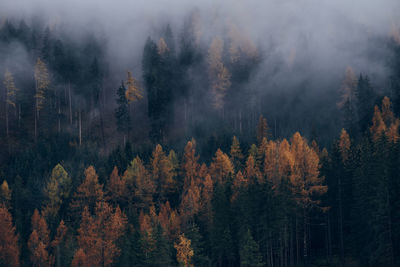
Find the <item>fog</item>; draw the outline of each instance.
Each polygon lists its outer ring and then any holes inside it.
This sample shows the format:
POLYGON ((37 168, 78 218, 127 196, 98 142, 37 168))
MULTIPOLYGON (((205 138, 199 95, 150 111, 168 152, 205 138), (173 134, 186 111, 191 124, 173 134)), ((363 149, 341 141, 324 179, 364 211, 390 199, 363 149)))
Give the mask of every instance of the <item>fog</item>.
MULTIPOLYGON (((253 43, 258 50, 262 59, 260 67, 247 86, 263 95, 270 95, 270 102, 264 109, 273 119, 281 115, 281 120, 292 121, 290 128, 302 127, 305 117, 315 118, 326 117, 337 109, 334 92, 340 87, 346 66, 351 66, 357 74, 361 73, 368 74, 378 91, 387 91, 386 79, 389 74, 385 60, 389 55, 382 41, 386 39, 400 28, 400 1, 394 0, 262 0, 219 0, 190 1, 178 0, 131 1, 125 0, 102 1, 88 0, 72 0, 66 1, 44 0, 1 0, 0 5, 0 19, 14 18, 19 19, 23 18, 28 24, 38 18, 53 29, 66 33, 78 42, 89 33, 93 33, 104 42, 110 68, 115 80, 124 79, 126 70, 132 70, 136 77, 141 78, 141 60, 144 43, 149 35, 157 41, 161 29, 169 23, 179 48, 179 37, 182 32, 184 22, 194 12, 198 15, 199 21, 200 44, 205 52, 215 36, 227 36, 230 29, 234 28, 253 43), (281 94, 290 91, 302 92, 302 97, 291 99, 281 94), (291 110, 292 115, 282 116, 281 112, 291 110)), ((16 60, 26 61, 24 53, 16 48, 13 52, 24 56, 15 56, 16 60)))
POLYGON ((201 19, 203 40, 207 41, 215 35, 219 35, 223 32, 228 21, 244 32, 259 46, 270 53, 279 54, 287 58, 295 50, 298 57, 312 57, 313 64, 325 68, 343 69, 343 65, 355 65, 355 69, 364 65, 363 50, 367 49, 369 38, 373 36, 382 36, 390 34, 392 27, 399 26, 398 12, 400 11, 400 2, 396 0, 369 1, 361 0, 273 0, 263 1, 251 0, 245 1, 235 0, 215 1, 211 0, 195 1, 171 0, 140 1, 116 0, 112 1, 76 0, 63 1, 45 0, 2 0, 0 4, 0 14, 4 17, 17 17, 29 19, 38 14, 50 24, 65 28, 78 37, 88 31, 95 31, 107 39, 111 63, 117 66, 132 64, 131 68, 137 68, 144 42, 149 34, 154 33, 155 29, 169 22, 174 30, 175 35, 179 34, 185 17, 195 9, 199 11, 201 19), (270 50, 273 43, 275 48, 270 50))

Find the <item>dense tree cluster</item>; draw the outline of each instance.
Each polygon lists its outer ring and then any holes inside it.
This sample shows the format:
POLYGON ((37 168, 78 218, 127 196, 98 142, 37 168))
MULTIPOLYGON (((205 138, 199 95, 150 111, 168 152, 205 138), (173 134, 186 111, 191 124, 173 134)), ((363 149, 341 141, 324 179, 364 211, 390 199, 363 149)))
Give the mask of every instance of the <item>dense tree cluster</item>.
MULTIPOLYGON (((232 24, 226 36, 215 36, 205 46, 195 12, 185 23, 180 38, 175 38, 169 25, 144 43, 141 73, 124 72, 125 80, 116 80, 109 69, 101 39, 90 36, 78 44, 47 27, 5 21, 0 27, 0 45, 6 52, 19 42, 27 52, 25 73, 12 63, 5 69, 1 96, 0 169, 0 266, 328 266, 398 266, 400 262, 400 81, 400 46, 392 40, 387 41, 393 55, 389 63, 392 73, 390 80, 393 101, 375 89, 367 74, 356 75, 352 68, 347 67, 337 99, 338 123, 344 128, 332 136, 322 137, 317 128, 312 134, 304 135, 292 129, 291 134, 279 134, 279 129, 263 110, 263 98, 251 91, 249 82, 262 58, 256 46, 232 24)), ((8 54, 0 49, 0 60, 8 54)))

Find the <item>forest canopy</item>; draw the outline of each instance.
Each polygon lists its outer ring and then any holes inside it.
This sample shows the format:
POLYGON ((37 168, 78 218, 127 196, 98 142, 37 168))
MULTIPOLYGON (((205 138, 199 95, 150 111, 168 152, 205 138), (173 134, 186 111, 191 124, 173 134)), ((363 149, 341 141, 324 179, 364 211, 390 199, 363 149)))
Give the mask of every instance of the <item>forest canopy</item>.
MULTIPOLYGON (((171 1, 170 11, 163 12, 165 5, 128 3, 118 16, 110 5, 101 4, 90 14, 94 1, 55 4, 45 0, 38 0, 36 9, 29 2, 20 10, 10 2, 0 4, 0 266, 360 266, 399 266, 400 260, 400 21, 370 11, 379 9, 372 3, 361 3, 357 9, 340 0, 333 4, 305 1, 260 4, 256 1, 230 6, 224 1, 216 5, 206 2, 196 6, 178 1, 171 1)), ((389 0, 378 10, 400 11, 399 5, 389 0)))

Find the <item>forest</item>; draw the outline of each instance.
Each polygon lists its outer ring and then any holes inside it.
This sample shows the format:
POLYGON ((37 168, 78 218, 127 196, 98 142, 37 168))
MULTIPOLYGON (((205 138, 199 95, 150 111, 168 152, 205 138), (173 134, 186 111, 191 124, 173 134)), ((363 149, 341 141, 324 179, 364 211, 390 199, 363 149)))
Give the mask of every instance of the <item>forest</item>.
POLYGON ((139 42, 140 50, 132 49, 131 54, 111 52, 122 39, 113 39, 103 32, 85 28, 71 32, 67 24, 37 16, 25 17, 0 14, 0 266, 232 266, 250 267, 329 266, 400 266, 400 24, 388 25, 388 31, 378 34, 361 27, 355 29, 367 35, 358 54, 339 66, 340 71, 333 71, 332 65, 320 67, 322 61, 313 61, 308 37, 301 37, 299 47, 278 53, 279 43, 259 43, 232 19, 213 29, 200 9, 194 8, 177 21, 154 23, 139 42))

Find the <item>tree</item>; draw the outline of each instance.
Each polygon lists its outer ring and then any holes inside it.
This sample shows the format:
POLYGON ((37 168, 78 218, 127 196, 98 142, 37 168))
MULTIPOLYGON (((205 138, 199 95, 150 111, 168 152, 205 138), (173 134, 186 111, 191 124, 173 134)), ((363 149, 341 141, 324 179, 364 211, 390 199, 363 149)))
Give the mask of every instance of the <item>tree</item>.
POLYGON ((269 136, 269 130, 266 118, 265 118, 261 115, 260 114, 259 121, 257 127, 257 140, 258 144, 261 144, 264 138, 268 138, 269 136))
POLYGON ((130 204, 132 204, 137 208, 141 208, 141 209, 150 207, 153 202, 153 196, 155 193, 156 188, 153 181, 150 176, 142 161, 139 157, 135 157, 137 158, 133 159, 125 172, 122 178, 125 180, 128 187, 133 193, 132 197, 129 200, 130 204))
POLYGON ((340 88, 340 99, 337 104, 338 108, 343 111, 344 119, 344 124, 345 128, 349 131, 354 131, 354 127, 355 127, 354 123, 356 122, 355 113, 356 94, 357 84, 357 79, 352 68, 349 65, 346 69, 344 79, 340 88))
POLYGON ((372 113, 373 108, 375 100, 375 94, 373 89, 370 83, 368 76, 360 75, 355 93, 357 100, 357 111, 360 128, 362 133, 367 129, 372 113))
POLYGON ((240 249, 240 266, 243 267, 251 267, 264 266, 264 264, 262 260, 262 257, 260 253, 258 244, 255 242, 253 238, 249 229, 248 229, 243 238, 242 239, 240 249))
POLYGON ((232 163, 227 155, 224 153, 219 149, 215 152, 215 156, 213 159, 213 161, 210 166, 210 173, 212 178, 220 182, 225 182, 229 175, 234 174, 234 169, 232 163))
POLYGON ((177 252, 177 253, 176 257, 179 263, 185 267, 189 267, 194 265, 192 264, 191 263, 191 259, 194 255, 194 252, 191 246, 191 240, 187 239, 183 233, 179 237, 179 243, 175 243, 174 246, 177 252))
POLYGON ((53 168, 50 179, 47 184, 45 190, 46 199, 44 203, 45 203, 42 211, 43 216, 49 219, 53 219, 54 220, 57 216, 60 209, 62 205, 69 196, 72 184, 72 181, 68 174, 62 166, 61 164, 58 164, 53 168))
POLYGON ((180 206, 180 213, 182 217, 182 221, 186 224, 193 219, 193 216, 199 212, 201 201, 200 203, 201 194, 200 189, 196 184, 194 180, 192 180, 190 187, 184 192, 182 196, 182 200, 180 206))
POLYGON ((127 87, 125 94, 127 101, 128 99, 128 104, 130 104, 139 100, 143 98, 143 94, 140 87, 139 86, 138 81, 134 78, 133 77, 131 72, 129 70, 127 73, 127 79, 126 83, 127 87))
POLYGON ((56 266, 58 266, 59 267, 61 263, 61 253, 62 249, 61 249, 66 237, 67 232, 68 230, 63 220, 61 220, 59 225, 56 231, 56 235, 54 239, 51 243, 51 247, 56 249, 55 254, 56 266))
POLYGON ((85 171, 85 179, 82 183, 77 189, 74 195, 73 200, 71 204, 71 208, 76 211, 81 212, 86 205, 91 213, 95 211, 96 203, 103 200, 103 185, 100 184, 98 180, 98 176, 93 166, 89 166, 85 171))
POLYGON ((235 135, 232 140, 232 143, 230 152, 231 160, 234 166, 236 171, 238 171, 242 169, 242 161, 244 157, 241 150, 239 140, 235 135))
POLYGON ((8 185, 7 181, 5 180, 4 180, 0 188, 0 204, 2 204, 6 207, 10 208, 11 194, 12 192, 8 185))
POLYGON ((117 102, 118 106, 115 111, 115 116, 117 120, 117 128, 119 132, 120 130, 123 134, 124 139, 123 140, 125 145, 126 140, 126 136, 128 135, 131 128, 131 124, 130 115, 128 109, 128 104, 129 102, 126 96, 127 95, 127 91, 125 87, 123 81, 118 89, 117 94, 118 95, 117 102))
POLYGON ((0 204, 0 264, 3 266, 7 266, 20 267, 20 249, 18 243, 18 236, 16 233, 16 229, 12 221, 12 216, 8 210, 8 209, 4 204, 0 204))
POLYGON ((115 166, 110 176, 106 189, 106 200, 110 201, 111 202, 115 205, 118 203, 124 203, 127 199, 127 195, 126 180, 121 178, 118 173, 118 168, 115 166))
POLYGON ((120 253, 120 250, 115 242, 124 234, 126 228, 127 220, 125 216, 118 207, 115 210, 105 202, 97 202, 96 207, 95 214, 92 218, 86 205, 82 215, 82 221, 77 233, 79 234, 77 238, 79 246, 78 250, 75 254, 73 261, 73 265, 78 264, 90 263, 91 266, 111 266, 120 253))
POLYGON ((247 180, 248 181, 253 184, 257 182, 261 184, 264 182, 262 176, 262 175, 257 165, 254 157, 250 154, 247 159, 245 166, 244 172, 244 176, 247 180))
POLYGON ((50 83, 49 76, 46 64, 39 58, 38 57, 35 67, 34 75, 35 79, 35 91, 36 89, 35 98, 35 139, 37 136, 37 125, 39 118, 39 113, 40 111, 43 107, 45 99, 45 95, 46 91, 47 90, 50 83))
POLYGON ((4 80, 3 82, 6 89, 6 101, 5 106, 6 108, 5 113, 6 111, 5 117, 6 115, 6 132, 7 138, 9 135, 9 107, 11 107, 15 109, 16 112, 16 97, 18 90, 15 85, 14 83, 14 79, 11 73, 10 73, 7 68, 4 75, 4 80))
POLYGON ((308 226, 307 214, 310 212, 311 208, 317 208, 320 201, 318 197, 322 195, 326 192, 327 188, 324 184, 324 178, 319 176, 319 158, 315 151, 310 148, 304 138, 296 131, 291 140, 291 150, 294 160, 294 165, 290 180, 294 197, 303 213, 303 252, 305 264, 308 264, 308 237, 307 224, 308 226))
POLYGON ((164 202, 166 199, 166 197, 175 191, 175 183, 172 163, 166 155, 161 146, 161 145, 157 144, 152 154, 151 163, 151 178, 153 179, 160 201, 164 202))
POLYGON ((192 180, 196 180, 198 177, 198 173, 200 169, 200 165, 198 162, 199 156, 196 155, 196 141, 193 139, 187 143, 184 149, 184 154, 182 160, 181 167, 182 175, 184 180, 184 184, 183 188, 184 192, 191 184, 192 180))
POLYGON ((50 256, 48 251, 49 247, 49 230, 46 222, 44 218, 40 215, 38 210, 36 208, 31 218, 32 232, 28 241, 28 247, 30 251, 30 258, 33 266, 42 267, 47 266, 51 266, 53 262, 53 259, 51 255, 50 256))
POLYGON ((213 95, 213 100, 212 98, 213 105, 216 109, 222 111, 223 115, 224 102, 224 98, 228 90, 231 85, 230 79, 231 75, 228 70, 224 65, 222 60, 223 48, 224 45, 222 39, 217 37, 212 42, 208 51, 208 73, 212 95, 213 95))

